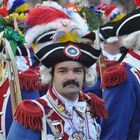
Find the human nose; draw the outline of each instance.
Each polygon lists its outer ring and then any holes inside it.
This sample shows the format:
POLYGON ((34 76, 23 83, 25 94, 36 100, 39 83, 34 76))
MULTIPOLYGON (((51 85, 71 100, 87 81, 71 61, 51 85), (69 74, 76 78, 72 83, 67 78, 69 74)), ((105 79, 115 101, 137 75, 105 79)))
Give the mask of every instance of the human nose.
POLYGON ((72 80, 76 78, 76 77, 73 71, 69 71, 67 74, 67 78, 68 80, 72 80))

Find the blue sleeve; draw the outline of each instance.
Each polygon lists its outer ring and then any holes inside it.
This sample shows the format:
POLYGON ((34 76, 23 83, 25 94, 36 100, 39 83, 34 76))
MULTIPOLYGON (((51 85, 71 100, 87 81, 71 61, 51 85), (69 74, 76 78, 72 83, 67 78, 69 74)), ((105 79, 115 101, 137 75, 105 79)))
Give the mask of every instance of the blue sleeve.
POLYGON ((130 124, 133 116, 134 109, 136 105, 136 100, 134 90, 132 86, 133 85, 129 83, 131 82, 126 81, 121 84, 117 86, 110 88, 104 89, 103 96, 104 101, 109 113, 109 119, 107 120, 102 120, 101 123, 101 127, 102 131, 101 136, 101 140, 128 140, 128 136, 130 124))
POLYGON ((41 140, 41 136, 40 131, 33 131, 30 129, 25 128, 25 127, 18 123, 14 120, 10 128, 10 130, 7 137, 7 140, 41 140))
MULTIPOLYGON (((135 71, 132 72, 131 68, 128 64, 126 68, 127 68, 128 76, 128 78, 131 83, 133 87, 135 92, 136 104, 135 111, 133 115, 133 120, 132 118, 131 125, 129 135, 130 135, 129 138, 130 138, 129 140, 133 139, 134 140, 138 140, 140 132, 140 82, 139 84, 140 77, 137 75, 137 79, 135 75, 134 76, 135 71)), ((138 72, 139 72, 140 71, 135 70, 138 72)), ((138 74, 140 73, 136 73, 138 74)))
POLYGON ((99 97, 103 96, 102 95, 101 82, 102 81, 98 78, 97 82, 94 86, 90 87, 89 87, 85 85, 84 89, 84 93, 86 93, 91 92, 95 94, 99 97))

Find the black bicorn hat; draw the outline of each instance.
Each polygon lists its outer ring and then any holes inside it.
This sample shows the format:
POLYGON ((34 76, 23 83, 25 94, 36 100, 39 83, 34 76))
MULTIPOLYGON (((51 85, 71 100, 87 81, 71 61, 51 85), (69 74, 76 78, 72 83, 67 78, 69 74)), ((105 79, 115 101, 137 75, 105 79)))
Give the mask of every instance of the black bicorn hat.
POLYGON ((99 36, 101 41, 105 41, 106 39, 110 37, 113 30, 114 24, 116 23, 110 22, 105 23, 107 24, 102 25, 99 29, 99 36))
POLYGON ((34 49, 36 58, 45 66, 48 68, 51 67, 60 62, 67 61, 76 61, 82 63, 84 66, 89 67, 95 63, 100 55, 100 48, 93 45, 94 43, 94 38, 91 42, 93 43, 89 43, 83 41, 83 39, 87 39, 91 40, 91 35, 88 34, 89 32, 87 24, 83 18, 77 13, 73 11, 69 13, 62 10, 63 9, 58 9, 50 6, 46 6, 40 7, 42 6, 38 7, 37 7, 30 12, 27 16, 27 26, 30 25, 25 35, 25 38, 27 38, 27 45, 31 47, 31 43, 33 48, 34 49), (40 14, 41 11, 43 11, 43 18, 40 14), (30 41, 29 36, 32 38, 30 41), (48 20, 48 16, 50 17, 48 20), (37 22, 36 20, 37 17, 37 22), (32 27, 31 25, 32 22, 32 27))
POLYGON ((39 50, 36 54, 36 56, 42 63, 44 65, 47 67, 50 67, 56 64, 57 63, 64 61, 68 61, 72 60, 73 61, 77 61, 81 63, 87 67, 89 67, 94 63, 95 63, 100 55, 100 49, 96 49, 90 45, 88 44, 74 42, 68 41, 69 42, 59 43, 52 44, 45 46, 39 50))
POLYGON ((137 9, 131 12, 125 16, 117 23, 115 25, 113 29, 111 37, 112 36, 120 36, 129 34, 134 32, 140 30, 140 8, 137 9))

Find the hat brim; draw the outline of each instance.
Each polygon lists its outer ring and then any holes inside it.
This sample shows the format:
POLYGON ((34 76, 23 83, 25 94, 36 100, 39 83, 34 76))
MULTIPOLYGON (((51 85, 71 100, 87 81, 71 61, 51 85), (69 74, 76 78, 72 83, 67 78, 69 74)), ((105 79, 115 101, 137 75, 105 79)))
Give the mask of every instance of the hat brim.
POLYGON ((52 44, 42 47, 36 54, 36 56, 41 63, 47 67, 51 67, 60 62, 67 61, 77 61, 83 64, 84 66, 89 67, 95 63, 100 55, 101 50, 100 49, 96 49, 91 46, 87 44, 79 43, 75 43, 68 41, 70 42, 60 43, 52 44))
POLYGON ((116 23, 112 32, 112 36, 120 36, 129 34, 138 30, 140 30, 140 8, 138 9, 137 9, 132 12, 128 14, 117 23, 116 23))
MULTIPOLYGON (((28 56, 29 54, 27 47, 26 49, 25 46, 20 45, 18 46, 17 46, 16 50, 16 54, 14 55, 19 56, 28 56)), ((0 48, 0 52, 5 53, 5 49, 2 45, 0 48)))
POLYGON ((107 23, 102 26, 101 26, 99 31, 100 33, 99 34, 101 41, 105 41, 106 39, 110 37, 113 30, 114 24, 116 23, 110 22, 107 23))

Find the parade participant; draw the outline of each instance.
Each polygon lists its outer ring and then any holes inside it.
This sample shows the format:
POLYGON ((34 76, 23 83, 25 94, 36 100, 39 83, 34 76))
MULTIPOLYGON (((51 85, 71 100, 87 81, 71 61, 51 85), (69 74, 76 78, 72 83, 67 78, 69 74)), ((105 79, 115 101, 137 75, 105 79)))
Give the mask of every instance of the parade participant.
POLYGON ((89 87, 86 84, 84 87, 84 92, 91 92, 95 94, 100 97, 102 97, 102 93, 101 82, 103 70, 109 67, 117 64, 118 63, 117 61, 122 57, 122 53, 121 53, 120 49, 122 45, 122 43, 121 38, 115 37, 117 36, 110 37, 110 35, 113 29, 113 26, 116 24, 113 22, 108 22, 100 27, 99 31, 100 45, 102 49, 102 56, 100 60, 100 61, 93 65, 96 66, 93 68, 97 71, 96 72, 94 75, 94 79, 97 79, 95 84, 89 87))
MULTIPOLYGON (((24 40, 25 20, 25 13, 26 13, 28 9, 28 5, 25 0, 8 0, 4 1, 3 0, 2 6, 0 9, 0 37, 1 35, 0 42, 0 53, 3 56, 1 70, 2 70, 2 74, 0 86, 0 134, 6 139, 8 133, 12 122, 13 121, 13 117, 14 107, 19 100, 20 97, 22 99, 20 100, 29 99, 35 99, 40 97, 39 91, 40 87, 40 83, 39 70, 35 69, 29 69, 30 65, 31 65, 30 54, 29 50, 24 46, 24 40), (17 86, 17 82, 19 82, 19 86, 17 86), (9 54, 9 51, 11 47, 11 51, 9 54), (10 53, 10 58, 8 54, 7 56, 7 51, 9 55, 10 53), (6 41, 6 39, 8 43, 9 41, 9 47, 7 42, 6 41)), ((43 90, 44 88, 46 86, 43 86, 43 90)))
POLYGON ((82 87, 85 81, 88 81, 87 77, 90 66, 95 63, 98 58, 100 54, 100 49, 96 46, 95 48, 93 41, 87 38, 80 38, 87 33, 85 21, 76 13, 69 13, 72 14, 76 14, 75 17, 78 22, 80 19, 80 24, 77 24, 70 16, 60 9, 52 7, 38 5, 38 7, 34 8, 29 12, 27 20, 28 29, 26 38, 30 32, 33 36, 29 40, 29 37, 26 44, 30 46, 33 42, 36 58, 41 62, 44 67, 42 68, 41 73, 44 83, 50 83, 49 89, 45 95, 37 100, 26 100, 20 103, 16 111, 14 116, 14 120, 9 133, 7 140, 13 140, 17 139, 24 140, 34 139, 33 140, 66 139, 81 139, 85 140, 90 139, 98 140, 100 136, 100 126, 96 122, 95 117, 107 117, 107 113, 104 107, 102 100, 95 96, 91 94, 84 94, 82 91, 82 87), (34 35, 31 31, 35 31, 34 35))
MULTIPOLYGON (((140 19, 140 7, 139 9, 140 1, 138 0, 134 0, 135 3, 137 7, 137 9, 131 12, 118 21, 114 23, 110 23, 110 22, 104 25, 100 28, 100 37, 101 41, 104 41, 115 38, 119 39, 120 37, 125 36, 122 39, 127 35, 133 32, 140 30, 140 23, 139 25, 140 19)), ((124 46, 125 44, 126 43, 122 44, 124 47, 122 48, 120 48, 120 52, 122 52, 122 55, 118 61, 120 62, 129 57, 125 56, 127 55, 131 56, 131 61, 132 62, 132 57, 136 60, 137 59, 138 59, 137 63, 140 63, 138 62, 139 60, 137 56, 136 58, 138 51, 138 49, 135 49, 135 51, 133 51, 134 47, 136 47, 131 45, 131 44, 136 44, 134 43, 137 39, 136 37, 133 41, 133 36, 137 36, 134 34, 138 34, 138 32, 136 33, 133 34, 135 35, 131 35, 128 37, 130 38, 125 40, 127 41, 123 41, 127 43, 126 47, 124 46), (135 56, 134 54, 135 52, 136 54, 135 56), (129 43, 128 45, 127 40, 129 43), (133 55, 132 54, 131 52, 133 52, 133 55), (129 41, 130 39, 131 41, 129 41), (132 41, 132 43, 130 42, 132 41), (132 47, 133 49, 131 49, 132 47)), ((140 65, 136 65, 133 67, 137 67, 140 65)), ((136 63, 131 63, 131 66, 132 65, 136 63)), ((130 63, 128 60, 127 63, 130 63)))
MULTIPOLYGON (((140 33, 139 35, 140 30, 139 21, 139 8, 132 12, 127 15, 119 21, 117 22, 112 26, 108 26, 108 28, 102 28, 100 31, 102 40, 106 40, 111 37, 119 37, 125 35, 124 39, 122 40, 124 47, 120 48, 122 53, 122 55, 118 61, 120 64, 107 68, 103 73, 103 80, 100 85, 103 90, 102 91, 102 97, 104 100, 106 105, 109 112, 109 119, 105 121, 101 121, 100 125, 102 130, 101 136, 100 140, 114 140, 112 139, 121 140, 138 140, 139 138, 140 126, 140 119, 139 121, 140 115, 140 103, 139 105, 140 97, 139 95, 140 91, 140 77, 139 79, 140 72, 139 74, 140 66, 139 39, 140 33), (108 29, 108 33, 104 30, 108 29)), ((88 89, 85 91, 94 91, 93 88, 88 89)), ((140 1, 135 0, 138 5, 140 1)), ((99 85, 98 83, 98 87, 100 87, 99 85)))
MULTIPOLYGON (((108 34, 109 35, 105 35, 107 39, 111 37, 120 37, 124 36, 122 40, 124 40, 123 42, 123 46, 127 49, 123 52, 125 53, 121 59, 121 61, 125 61, 139 70, 139 48, 138 41, 140 26, 139 21, 140 23, 140 14, 139 1, 136 0, 135 3, 137 4, 138 8, 125 16, 119 21, 115 24, 108 34), (126 59, 129 59, 131 56, 131 61, 126 59), (128 36, 126 39, 127 34, 128 36), (136 62, 137 64, 134 63, 136 62), (133 57, 133 61, 132 59, 133 57), (131 34, 132 33, 134 34, 131 34)), ((119 61, 120 63, 120 60, 119 61)))
POLYGON ((103 75, 103 80, 101 84, 103 89, 102 97, 104 100, 107 108, 109 112, 109 119, 106 121, 101 121, 101 125, 102 131, 101 136, 101 140, 106 140, 110 139, 111 140, 115 138, 117 140, 138 140, 139 133, 140 127, 140 123, 138 118, 140 117, 140 106, 139 102, 140 98, 139 94, 140 92, 140 84, 139 73, 139 69, 136 69, 128 64, 123 62, 121 63, 116 65, 108 68, 104 70, 103 75))
POLYGON ((136 9, 136 10, 130 13, 120 20, 114 27, 112 33, 114 33, 114 35, 120 36, 124 35, 128 36, 124 39, 125 44, 124 44, 128 50, 129 51, 125 51, 125 56, 122 60, 120 64, 107 68, 103 73, 103 80, 102 84, 103 92, 102 96, 109 112, 109 119, 106 121, 101 121, 101 125, 102 131, 101 136, 101 140, 114 140, 112 139, 121 140, 138 140, 139 138, 140 126, 140 93, 140 76, 139 78, 140 72, 139 73, 140 67, 139 68, 140 62, 139 47, 139 39, 140 33, 139 29, 140 26, 138 25, 139 21, 139 9, 136 9))

